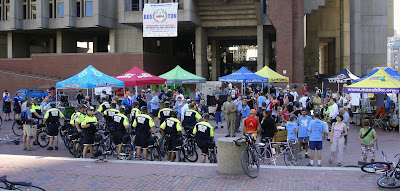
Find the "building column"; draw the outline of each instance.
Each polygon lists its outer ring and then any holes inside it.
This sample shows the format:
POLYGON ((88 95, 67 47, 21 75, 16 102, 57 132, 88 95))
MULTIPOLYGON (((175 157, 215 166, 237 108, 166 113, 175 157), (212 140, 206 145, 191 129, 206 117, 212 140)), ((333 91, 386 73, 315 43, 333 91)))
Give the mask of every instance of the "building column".
POLYGON ((115 29, 110 29, 109 32, 109 42, 110 48, 109 52, 113 53, 116 52, 115 49, 115 39, 116 41, 115 36, 115 29))
POLYGON ((98 51, 98 39, 96 36, 92 38, 93 44, 93 53, 99 52, 98 51))
POLYGON ((212 41, 211 39, 211 44, 212 58, 211 56, 212 62, 212 72, 211 70, 212 81, 217 81, 220 74, 220 60, 221 56, 220 49, 219 40, 217 40, 213 39, 212 41))
POLYGON ((351 43, 350 41, 351 55, 351 65, 350 70, 356 75, 361 76, 362 72, 361 68, 361 32, 362 34, 361 25, 361 0, 352 0, 351 2, 350 9, 351 7, 350 15, 351 13, 350 22, 351 31, 350 33, 350 37, 351 43))
POLYGON ((13 58, 13 50, 12 52, 13 48, 12 43, 13 41, 12 34, 13 36, 12 32, 8 32, 7 35, 7 58, 13 58))
POLYGON ((341 41, 342 59, 341 61, 343 65, 341 66, 344 67, 339 69, 341 70, 345 68, 350 69, 350 0, 343 0, 342 6, 342 23, 343 27, 341 33, 341 41))
POLYGON ((264 52, 264 66, 268 66, 268 68, 270 63, 271 57, 271 43, 269 35, 266 35, 264 39, 264 48, 265 46, 264 50, 265 54, 264 52))
POLYGON ((57 31, 56 36, 56 52, 57 54, 61 54, 62 52, 62 33, 61 31, 57 31))
POLYGON ((49 41, 49 53, 54 53, 55 52, 54 49, 55 51, 54 42, 54 38, 50 38, 49 41))
POLYGON ((263 25, 257 25, 257 55, 257 71, 263 68, 264 66, 264 32, 263 25))
POLYGON ((206 33, 202 27, 196 27, 195 36, 195 61, 196 75, 207 78, 208 77, 207 73, 208 73, 207 65, 208 67, 207 58, 207 49, 208 41, 206 33))

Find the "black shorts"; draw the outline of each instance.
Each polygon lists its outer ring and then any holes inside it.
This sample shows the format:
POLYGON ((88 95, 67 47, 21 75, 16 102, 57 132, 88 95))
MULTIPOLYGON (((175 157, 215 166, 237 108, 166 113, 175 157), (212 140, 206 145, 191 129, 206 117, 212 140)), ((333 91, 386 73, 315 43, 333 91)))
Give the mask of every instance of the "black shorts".
POLYGON ((112 138, 113 138, 112 140, 115 145, 117 145, 122 144, 122 140, 124 133, 123 131, 116 131, 112 133, 112 138))
POLYGON ((86 145, 90 144, 94 144, 95 137, 95 133, 88 133, 86 131, 82 139, 82 144, 86 145))
POLYGON ((47 127, 47 132, 48 136, 58 136, 58 129, 59 125, 57 124, 48 124, 47 127))
POLYGON ((13 110, 16 114, 20 114, 21 112, 21 108, 17 107, 18 108, 13 108, 13 110))
POLYGON ((148 148, 149 145, 148 142, 149 139, 151 134, 148 133, 144 134, 146 133, 137 132, 136 134, 135 141, 135 145, 136 147, 140 147, 145 149, 148 148))
POLYGON ((322 150, 323 146, 322 148, 322 141, 309 141, 309 146, 310 150, 322 150))
POLYGON ((209 151, 209 149, 212 149, 213 148, 212 145, 211 145, 209 140, 203 140, 197 139, 197 144, 200 149, 201 149, 202 153, 202 155, 207 155, 209 151))
POLYGON ((153 109, 152 108, 151 113, 153 116, 154 117, 158 117, 159 109, 153 109))
POLYGON ((174 136, 176 137, 170 137, 166 139, 167 147, 167 151, 169 152, 173 151, 177 151, 179 147, 180 148, 182 144, 182 139, 180 137, 174 136))

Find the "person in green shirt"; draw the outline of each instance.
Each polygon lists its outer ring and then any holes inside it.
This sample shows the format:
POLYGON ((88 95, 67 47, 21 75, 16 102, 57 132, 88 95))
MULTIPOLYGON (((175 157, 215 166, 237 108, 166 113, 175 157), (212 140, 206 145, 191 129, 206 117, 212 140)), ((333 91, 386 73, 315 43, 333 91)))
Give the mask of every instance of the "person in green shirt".
POLYGON ((197 144, 199 148, 200 148, 202 152, 201 163, 205 163, 206 159, 206 157, 211 149, 214 149, 215 145, 215 142, 213 141, 214 133, 213 129, 214 127, 208 122, 209 116, 209 114, 203 114, 203 121, 198 123, 194 126, 193 133, 193 134, 196 138, 197 144))
POLYGON ((54 149, 57 150, 58 150, 58 137, 60 122, 59 124, 59 119, 62 118, 65 120, 66 119, 62 112, 56 108, 56 104, 53 102, 50 104, 51 108, 46 113, 44 117, 43 124, 46 124, 47 128, 47 133, 49 137, 49 148, 48 146, 47 150, 53 150, 53 143, 54 141, 54 149))
POLYGON ((84 145, 83 152, 83 158, 86 158, 87 151, 90 145, 90 153, 92 158, 94 158, 94 141, 96 130, 97 132, 96 126, 98 126, 98 121, 96 117, 94 115, 95 112, 94 107, 90 106, 87 112, 88 115, 86 116, 81 124, 81 128, 83 129, 84 133, 84 135, 82 139, 82 144, 84 145))
POLYGON ((128 118, 124 115, 125 111, 126 111, 125 106, 121 106, 120 108, 120 112, 114 115, 113 116, 113 127, 111 130, 113 140, 112 140, 116 146, 117 157, 120 157, 120 153, 122 152, 122 144, 123 136, 130 131, 128 118))
POLYGON ((361 143, 362 149, 362 154, 363 162, 366 162, 369 154, 371 162, 371 163, 374 162, 375 159, 374 142, 378 141, 377 140, 377 136, 375 130, 371 127, 369 127, 369 121, 370 120, 367 119, 363 120, 363 128, 360 129, 360 131, 359 138, 361 143))

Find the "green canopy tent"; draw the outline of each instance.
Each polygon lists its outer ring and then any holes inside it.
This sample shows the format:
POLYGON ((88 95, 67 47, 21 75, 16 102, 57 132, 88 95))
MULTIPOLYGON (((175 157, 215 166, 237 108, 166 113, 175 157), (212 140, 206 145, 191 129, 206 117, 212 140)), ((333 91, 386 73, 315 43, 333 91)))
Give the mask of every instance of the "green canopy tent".
POLYGON ((185 70, 178 65, 175 68, 170 71, 159 76, 160 77, 166 79, 166 84, 191 84, 202 83, 206 83, 206 79, 202 77, 197 76, 185 70))

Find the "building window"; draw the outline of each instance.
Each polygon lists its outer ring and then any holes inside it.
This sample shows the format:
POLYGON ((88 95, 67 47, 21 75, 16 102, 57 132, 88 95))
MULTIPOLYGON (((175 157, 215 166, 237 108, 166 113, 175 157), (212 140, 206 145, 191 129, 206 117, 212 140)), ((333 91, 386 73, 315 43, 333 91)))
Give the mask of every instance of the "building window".
POLYGON ((394 54, 394 58, 397 58, 398 56, 398 54, 394 54))
POLYGON ((93 15, 93 1, 86 1, 85 4, 85 16, 88 17, 92 17, 93 15))
POLYGON ((80 17, 81 15, 81 3, 79 2, 77 2, 77 17, 80 17))
POLYGON ((57 6, 57 18, 64 18, 64 2, 60 2, 62 3, 58 3, 57 6))
POLYGON ((393 53, 394 51, 396 53, 400 51, 397 49, 393 49, 393 53))
POLYGON ((394 69, 398 69, 398 66, 396 65, 395 64, 394 69))
POLYGON ((10 0, 6 0, 5 3, 5 15, 4 19, 6 20, 10 20, 10 0))
POLYGON ((394 60, 394 64, 398 64, 398 60, 394 60))
POLYGON ((36 10, 37 6, 36 8, 36 2, 35 4, 31 4, 31 18, 29 19, 36 19, 36 10))

